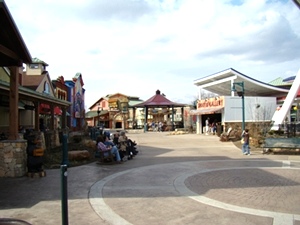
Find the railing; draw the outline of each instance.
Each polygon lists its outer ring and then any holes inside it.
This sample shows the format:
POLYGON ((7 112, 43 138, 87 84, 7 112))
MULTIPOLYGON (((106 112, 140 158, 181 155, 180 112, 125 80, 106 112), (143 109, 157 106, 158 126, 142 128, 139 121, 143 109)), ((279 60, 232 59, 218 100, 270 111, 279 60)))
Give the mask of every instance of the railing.
POLYGON ((283 123, 285 124, 272 125, 273 129, 275 126, 276 130, 270 130, 268 133, 268 134, 273 133, 278 135, 281 136, 289 138, 296 137, 300 137, 300 123, 283 123))

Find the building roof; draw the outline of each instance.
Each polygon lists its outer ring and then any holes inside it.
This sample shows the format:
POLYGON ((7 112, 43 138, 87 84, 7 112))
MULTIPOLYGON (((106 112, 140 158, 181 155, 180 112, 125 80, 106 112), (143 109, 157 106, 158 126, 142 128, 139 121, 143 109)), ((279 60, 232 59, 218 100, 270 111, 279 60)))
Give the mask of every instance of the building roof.
POLYGON ((292 84, 294 81, 296 77, 297 76, 293 76, 283 79, 283 82, 290 84, 292 84))
POLYGON ((22 66, 22 63, 31 63, 31 56, 19 31, 8 9, 4 0, 0 0, 0 17, 1 25, 0 38, 1 42, 0 59, 0 66, 22 66))
POLYGON ((43 61, 38 58, 36 58, 36 57, 32 59, 32 63, 36 63, 41 64, 45 66, 50 66, 45 62, 43 61))
POLYGON ((131 107, 134 107, 135 105, 143 102, 142 100, 129 100, 128 104, 130 108, 131 107))
MULTIPOLYGON (((45 103, 51 103, 60 106, 70 106, 71 104, 72 103, 65 100, 62 100, 52 96, 43 94, 31 89, 27 88, 28 87, 19 86, 19 93, 20 99, 24 100, 35 101, 33 100, 38 100, 45 103)), ((1 81, 0 82, 0 88, 3 93, 9 92, 10 90, 10 88, 9 83, 1 81)))
POLYGON ((287 84, 284 82, 283 83, 283 78, 281 77, 279 77, 277 78, 276 79, 271 81, 272 82, 269 82, 270 85, 277 86, 282 86, 287 84))
POLYGON ((285 95, 289 92, 289 88, 285 88, 279 87, 256 80, 237 71, 231 68, 208 76, 195 80, 193 83, 203 89, 221 96, 231 96, 232 82, 244 82, 244 92, 245 96, 273 96, 275 97, 285 95))
POLYGON ((22 74, 21 85, 25 87, 29 88, 33 90, 37 90, 36 89, 41 83, 46 75, 30 75, 22 74))
POLYGON ((177 107, 183 107, 187 105, 185 104, 177 103, 173 102, 168 99, 163 95, 161 95, 159 90, 157 90, 155 95, 150 98, 147 100, 141 103, 134 105, 134 107, 170 107, 174 106, 177 107))
MULTIPOLYGON (((85 113, 85 118, 93 118, 98 116, 98 112, 93 110, 94 111, 89 111, 85 113)), ((104 115, 108 113, 108 110, 104 110, 100 111, 100 112, 99 116, 104 115)))
POLYGON ((121 96, 119 95, 126 97, 128 99, 128 103, 129 107, 135 107, 133 106, 137 104, 142 102, 144 101, 138 98, 140 97, 134 96, 128 96, 120 93, 117 93, 113 94, 108 94, 104 97, 102 97, 95 102, 91 107, 88 108, 91 109, 97 105, 101 100, 104 100, 109 101, 111 99, 111 101, 114 101, 119 98, 115 97, 117 98, 112 98, 114 96, 119 96, 117 95, 121 96))

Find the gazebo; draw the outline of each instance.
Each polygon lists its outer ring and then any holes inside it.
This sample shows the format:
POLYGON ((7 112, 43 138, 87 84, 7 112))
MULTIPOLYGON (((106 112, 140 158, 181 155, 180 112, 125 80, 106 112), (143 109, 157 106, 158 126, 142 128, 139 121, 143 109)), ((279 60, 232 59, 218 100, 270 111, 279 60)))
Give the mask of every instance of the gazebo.
MULTIPOLYGON (((187 104, 176 103, 171 101, 161 94, 159 90, 157 90, 155 95, 150 98, 147 100, 141 103, 134 105, 135 108, 144 108, 145 116, 144 132, 145 130, 146 132, 146 125, 148 122, 149 107, 150 108, 167 108, 171 109, 172 121, 172 130, 174 130, 174 107, 181 107, 181 115, 183 115, 183 109, 186 105, 187 104)), ((182 124, 183 122, 183 116, 182 118, 182 124)))

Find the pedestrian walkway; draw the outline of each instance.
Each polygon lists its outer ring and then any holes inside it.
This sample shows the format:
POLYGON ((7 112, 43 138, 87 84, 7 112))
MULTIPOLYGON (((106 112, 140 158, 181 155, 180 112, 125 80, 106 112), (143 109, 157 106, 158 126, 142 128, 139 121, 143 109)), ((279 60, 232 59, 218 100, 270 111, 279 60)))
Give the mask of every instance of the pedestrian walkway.
MULTIPOLYGON (((251 156, 244 156, 240 150, 230 142, 220 142, 216 136, 211 136, 191 134, 179 135, 169 135, 165 132, 146 132, 128 132, 128 136, 138 143, 139 153, 135 158, 120 165, 99 165, 95 163, 68 169, 68 212, 69 224, 189 224, 245 224, 262 224, 279 225, 300 224, 300 211, 299 200, 300 178, 299 174, 300 162, 299 156, 287 156, 263 155, 259 152, 252 152, 251 156)), ((46 178, 5 178, 0 180, 0 217, 7 217, 21 219, 33 224, 61 224, 60 179, 60 170, 48 170, 46 178)))

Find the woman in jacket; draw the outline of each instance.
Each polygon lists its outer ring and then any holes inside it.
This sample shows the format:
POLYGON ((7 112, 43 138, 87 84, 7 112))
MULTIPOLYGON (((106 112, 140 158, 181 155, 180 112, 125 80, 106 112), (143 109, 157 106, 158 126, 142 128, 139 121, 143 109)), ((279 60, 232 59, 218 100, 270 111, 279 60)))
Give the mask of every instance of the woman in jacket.
POLYGON ((111 154, 115 155, 116 161, 117 163, 121 163, 121 160, 119 152, 116 146, 110 145, 105 145, 105 140, 103 136, 101 134, 97 139, 97 150, 101 151, 105 154, 103 155, 108 155, 109 150, 111 154))

